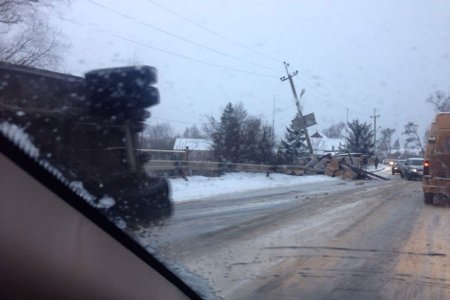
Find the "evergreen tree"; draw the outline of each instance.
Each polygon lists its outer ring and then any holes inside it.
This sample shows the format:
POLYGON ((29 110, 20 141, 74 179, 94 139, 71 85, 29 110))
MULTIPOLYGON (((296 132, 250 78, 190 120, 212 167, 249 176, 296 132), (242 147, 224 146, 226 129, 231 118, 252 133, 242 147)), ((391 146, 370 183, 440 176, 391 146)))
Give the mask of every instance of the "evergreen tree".
POLYGON ((248 163, 259 163, 260 161, 258 153, 260 149, 258 148, 260 147, 259 142, 261 138, 261 121, 259 118, 251 117, 244 122, 242 129, 242 135, 241 133, 242 141, 240 148, 242 152, 241 158, 241 162, 248 163))
POLYGON ((354 153, 361 153, 367 155, 373 155, 374 151, 374 143, 373 139, 374 137, 374 133, 369 123, 364 122, 362 123, 357 119, 350 122, 349 121, 346 131, 347 134, 345 138, 347 151, 354 153))
POLYGON ((211 137, 213 144, 213 150, 218 160, 222 161, 239 162, 242 154, 241 149, 242 134, 241 125, 247 117, 247 112, 240 103, 234 106, 229 102, 224 109, 219 123, 216 122, 214 118, 210 118, 210 123, 205 130, 211 137))
POLYGON ((259 142, 258 153, 257 151, 258 162, 261 163, 271 164, 275 162, 275 157, 273 149, 274 149, 275 145, 275 139, 274 132, 272 126, 266 124, 262 126, 261 130, 261 134, 259 142))
POLYGON ((297 158, 304 157, 309 155, 308 149, 306 143, 306 138, 304 130, 296 130, 294 123, 294 118, 291 122, 290 126, 286 128, 285 138, 281 141, 281 145, 278 153, 282 156, 282 160, 287 163, 296 163, 297 158))
POLYGON ((249 116, 241 103, 233 105, 229 102, 222 112, 220 122, 216 121, 214 117, 208 117, 209 121, 202 129, 212 141, 212 147, 216 157, 220 161, 226 161, 238 163, 271 163, 273 160, 274 136, 272 128, 268 125, 263 123, 261 119, 256 117, 249 116))
POLYGON ((242 158, 241 162, 250 163, 254 163, 258 164, 263 163, 272 163, 274 158, 274 154, 273 149, 275 145, 274 136, 272 127, 266 124, 263 125, 261 119, 254 117, 250 117, 244 124, 243 128, 242 137, 242 143, 241 147, 242 153, 242 158))

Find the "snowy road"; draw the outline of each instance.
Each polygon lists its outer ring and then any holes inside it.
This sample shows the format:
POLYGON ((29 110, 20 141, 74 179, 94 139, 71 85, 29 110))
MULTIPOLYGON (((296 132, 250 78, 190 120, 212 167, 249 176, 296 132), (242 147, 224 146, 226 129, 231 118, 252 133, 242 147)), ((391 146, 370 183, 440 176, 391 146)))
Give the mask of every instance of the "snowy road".
POLYGON ((219 297, 229 299, 450 299, 450 210, 445 207, 424 206, 422 198, 421 183, 401 180, 397 175, 390 181, 333 181, 267 191, 248 192, 197 201, 178 203, 175 214, 165 226, 152 230, 144 240, 153 240, 152 246, 165 252, 167 256, 179 261, 192 271, 205 277, 219 297), (312 193, 319 185, 321 190, 312 193))

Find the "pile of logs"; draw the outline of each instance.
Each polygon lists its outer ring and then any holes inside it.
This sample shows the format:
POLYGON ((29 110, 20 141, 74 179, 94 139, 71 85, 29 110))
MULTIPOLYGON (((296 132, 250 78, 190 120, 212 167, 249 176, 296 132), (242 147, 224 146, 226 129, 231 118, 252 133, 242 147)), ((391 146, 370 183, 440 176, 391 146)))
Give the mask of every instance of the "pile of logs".
POLYGON ((387 180, 389 179, 365 170, 359 166, 358 162, 354 162, 350 157, 350 162, 346 159, 342 158, 338 159, 328 154, 320 157, 316 157, 311 160, 304 166, 304 174, 324 174, 331 177, 341 177, 346 179, 350 179, 354 180, 359 179, 378 179, 387 180))

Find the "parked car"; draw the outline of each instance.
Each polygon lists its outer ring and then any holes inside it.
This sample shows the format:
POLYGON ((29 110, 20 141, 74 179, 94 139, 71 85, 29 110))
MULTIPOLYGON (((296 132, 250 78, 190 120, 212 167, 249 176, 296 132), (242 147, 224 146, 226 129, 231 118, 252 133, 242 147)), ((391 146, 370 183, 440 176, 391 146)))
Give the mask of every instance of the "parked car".
POLYGON ((401 169, 401 177, 406 179, 409 180, 413 179, 422 178, 423 174, 423 163, 424 159, 422 158, 408 158, 401 169))
POLYGON ((398 160, 396 161, 395 161, 391 168, 392 172, 392 175, 397 174, 401 174, 401 169, 403 166, 405 164, 406 160, 398 160))
POLYGON ((423 181, 424 202, 427 204, 431 204, 435 195, 442 195, 446 196, 450 195, 450 117, 450 113, 439 113, 431 127, 425 153, 423 181))

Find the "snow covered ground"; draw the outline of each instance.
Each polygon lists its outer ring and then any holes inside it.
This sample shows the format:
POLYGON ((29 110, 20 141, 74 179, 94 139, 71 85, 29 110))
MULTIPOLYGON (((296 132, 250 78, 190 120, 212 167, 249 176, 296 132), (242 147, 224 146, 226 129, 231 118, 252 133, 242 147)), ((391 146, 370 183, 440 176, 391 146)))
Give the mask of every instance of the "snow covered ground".
MULTIPOLYGON (((190 176, 188 182, 181 178, 169 179, 172 190, 172 198, 174 202, 179 202, 196 200, 234 193, 239 193, 262 190, 281 188, 285 187, 287 188, 302 185, 314 184, 324 182, 338 182, 343 180, 339 178, 334 178, 323 175, 295 176, 273 173, 266 177, 266 173, 256 173, 239 172, 235 173, 229 173, 219 177, 190 176)), ((390 167, 386 167, 383 165, 379 165, 376 171, 373 165, 368 167, 368 172, 377 172, 386 173, 386 169, 390 171, 390 167)))
POLYGON ((229 173, 219 177, 190 176, 188 182, 181 178, 170 179, 173 201, 179 202, 212 197, 225 194, 246 192, 266 189, 286 187, 297 186, 301 184, 308 184, 324 182, 337 182, 342 179, 329 177, 324 175, 298 176, 292 176, 281 174, 271 174, 267 178, 265 173, 253 173, 239 172, 237 173, 229 173))

